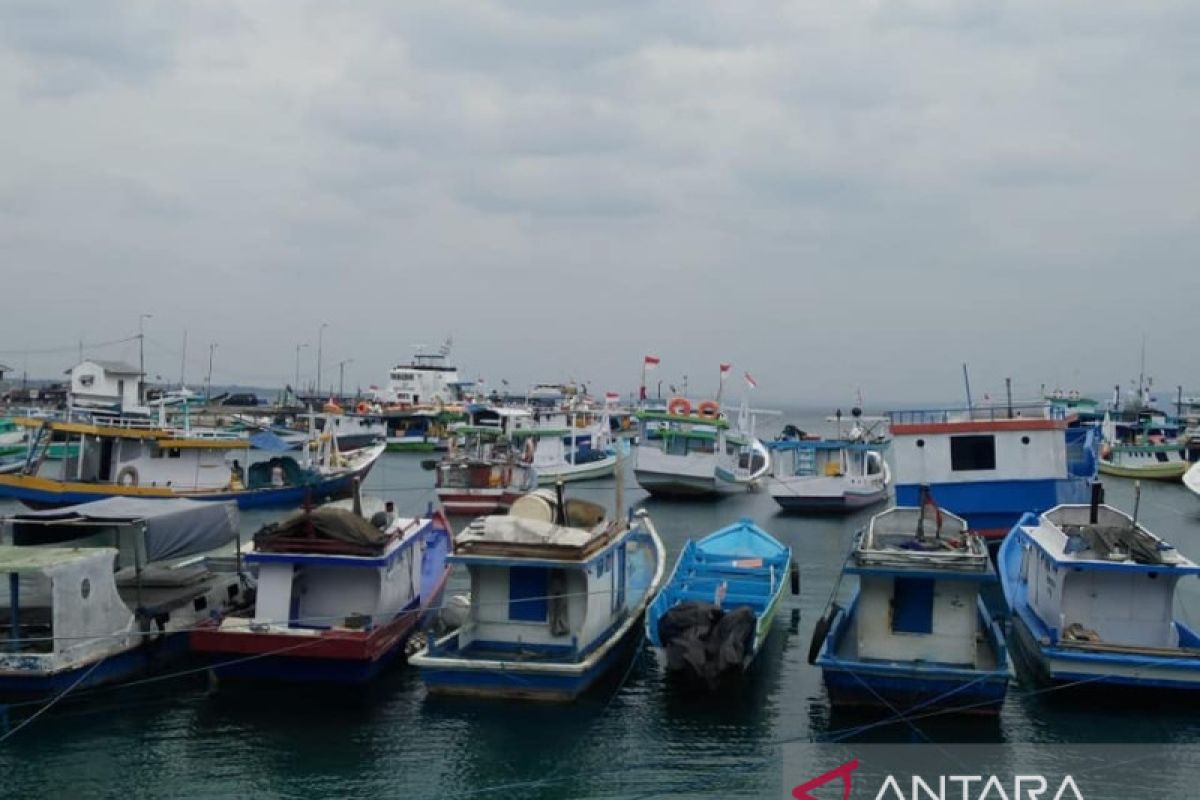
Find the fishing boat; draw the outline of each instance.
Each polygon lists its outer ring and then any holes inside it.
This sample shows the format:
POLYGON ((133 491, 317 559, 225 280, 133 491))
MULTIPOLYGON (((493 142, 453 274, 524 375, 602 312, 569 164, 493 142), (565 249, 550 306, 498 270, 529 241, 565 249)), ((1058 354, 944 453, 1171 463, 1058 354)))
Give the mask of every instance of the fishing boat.
POLYGON ((888 442, 874 432, 873 427, 887 418, 865 419, 857 407, 852 410, 854 422, 849 431, 843 434, 841 412, 831 419, 837 421, 839 430, 837 437, 825 438, 786 434, 767 444, 772 454, 772 475, 767 481, 768 491, 783 510, 816 513, 846 513, 886 500, 890 486, 890 471, 882 453, 888 442))
POLYGON ((1177 585, 1184 577, 1200 575, 1200 567, 1121 510, 1103 504, 1099 484, 1090 504, 1060 506, 1038 515, 1029 514, 1022 518, 1000 548, 997 565, 1011 615, 1016 646, 1041 682, 1095 688, 1119 686, 1171 690, 1200 690, 1200 635, 1174 613, 1177 585))
POLYGON ((1120 477, 1156 480, 1177 481, 1187 472, 1189 465, 1186 445, 1177 439, 1178 429, 1163 419, 1144 414, 1134 421, 1119 421, 1106 414, 1102 426, 1103 442, 1100 453, 1099 470, 1104 474, 1120 477))
POLYGON ((313 417, 317 430, 323 433, 331 433, 336 439, 338 450, 345 452, 370 447, 387 439, 389 434, 387 424, 381 419, 370 414, 331 413, 313 417))
POLYGON ((857 537, 842 574, 858 576, 859 587, 846 610, 832 601, 815 628, 808 659, 820 666, 832 705, 881 707, 896 712, 939 709, 978 713, 996 713, 1005 699, 1010 672, 1004 634, 985 608, 980 590, 996 581, 984 539, 969 530, 966 521, 927 502, 918 507, 895 507, 877 514, 857 537))
POLYGON ((685 673, 713 688, 727 675, 739 674, 748 669, 764 645, 789 580, 793 594, 799 594, 799 573, 788 548, 747 518, 696 541, 687 541, 673 571, 647 611, 645 624, 647 640, 665 653, 668 671, 685 673))
POLYGON ((248 602, 252 582, 233 557, 221 555, 238 537, 238 511, 234 502, 202 503, 184 499, 154 501, 126 498, 113 498, 67 508, 18 514, 4 520, 8 545, 0 546, 0 574, 7 574, 7 590, 0 599, 0 694, 45 695, 121 681, 169 664, 187 653, 187 632, 199 623, 220 617, 248 602))
POLYGON ((609 519, 603 507, 585 500, 563 498, 560 486, 558 494, 542 488, 520 499, 506 516, 486 516, 475 521, 456 537, 451 563, 465 567, 470 576, 471 600, 464 623, 411 658, 431 693, 569 702, 612 672, 641 638, 644 610, 661 585, 664 573, 664 547, 648 515, 643 510, 626 518, 609 519))
POLYGON ((370 521, 351 509, 333 506, 303 511, 279 523, 264 526, 255 537, 253 550, 244 555, 245 562, 258 571, 258 592, 253 609, 195 629, 191 636, 191 649, 206 659, 217 677, 271 681, 358 684, 369 681, 403 654, 408 639, 439 604, 449 572, 447 561, 452 535, 450 526, 440 512, 421 518, 397 517, 390 506, 370 521))
POLYGON ((1042 512, 1062 503, 1086 502, 1098 467, 1099 432, 1093 425, 1081 425, 1060 407, 1044 403, 1024 405, 980 406, 898 411, 889 413, 892 440, 895 501, 898 506, 916 506, 922 501, 922 487, 928 486, 937 505, 967 520, 970 530, 988 539, 1000 540, 1027 511, 1042 512))
POLYGON ((419 408, 383 411, 381 418, 387 427, 387 448, 389 452, 422 452, 445 451, 448 447, 450 428, 453 424, 465 421, 466 417, 460 406, 445 406, 436 408, 419 408))
POLYGON ((356 479, 363 479, 385 449, 383 443, 341 454, 333 435, 314 436, 298 454, 289 444, 267 430, 250 436, 169 429, 136 419, 116 417, 106 421, 74 422, 61 420, 18 418, 17 422, 30 428, 33 439, 24 466, 16 472, 0 475, 0 497, 10 497, 33 507, 63 506, 114 496, 152 498, 187 498, 201 500, 236 500, 240 508, 298 505, 307 499, 313 501, 348 496, 356 479), (58 433, 79 445, 77 455, 57 462, 45 458, 46 448, 58 433))
POLYGON ((441 460, 432 465, 435 472, 435 491, 445 511, 450 514, 486 514, 506 510, 520 497, 537 487, 537 473, 527 449, 516 450, 509 435, 515 424, 512 419, 524 412, 511 409, 486 406, 470 406, 468 410, 468 423, 455 426, 449 450, 441 460))
POLYGON ((769 473, 771 460, 767 447, 751 434, 748 426, 740 425, 734 430, 718 403, 708 400, 694 406, 687 398, 676 397, 671 399, 664 410, 645 407, 634 414, 639 426, 639 436, 634 451, 634 472, 639 485, 652 495, 672 497, 712 497, 748 491, 769 473))
POLYGON ((536 469, 539 484, 546 485, 612 476, 617 460, 609 419, 605 410, 598 410, 572 402, 565 407, 549 409, 534 407, 525 414, 518 413, 508 418, 513 421, 508 434, 515 444, 522 448, 525 458, 536 469))

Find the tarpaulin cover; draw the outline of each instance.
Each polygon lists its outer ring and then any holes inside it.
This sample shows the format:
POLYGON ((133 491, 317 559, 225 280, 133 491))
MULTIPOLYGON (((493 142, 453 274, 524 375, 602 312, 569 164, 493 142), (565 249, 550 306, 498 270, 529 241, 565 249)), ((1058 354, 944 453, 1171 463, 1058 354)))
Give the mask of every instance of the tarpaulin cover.
POLYGON ((289 443, 271 431, 260 431, 249 436, 249 442, 252 448, 268 451, 281 452, 293 449, 293 445, 289 443))
POLYGON ((658 621, 658 634, 667 655, 668 667, 673 670, 688 670, 711 687, 716 685, 724 672, 741 669, 752 643, 756 622, 754 611, 749 606, 742 606, 725 613, 719 606, 704 602, 690 601, 673 606, 658 621))
POLYGON ((89 537, 115 526, 139 529, 144 525, 145 558, 149 562, 173 559, 211 551, 233 541, 237 534, 240 519, 235 501, 197 501, 184 498, 152 499, 115 497, 88 503, 55 509, 22 513, 11 517, 13 545, 56 544, 89 537))
POLYGON ((381 549, 391 537, 362 517, 344 509, 333 507, 321 507, 308 512, 300 512, 280 522, 264 526, 255 537, 256 546, 269 548, 272 539, 280 538, 293 539, 314 536, 343 542, 372 549, 381 549))

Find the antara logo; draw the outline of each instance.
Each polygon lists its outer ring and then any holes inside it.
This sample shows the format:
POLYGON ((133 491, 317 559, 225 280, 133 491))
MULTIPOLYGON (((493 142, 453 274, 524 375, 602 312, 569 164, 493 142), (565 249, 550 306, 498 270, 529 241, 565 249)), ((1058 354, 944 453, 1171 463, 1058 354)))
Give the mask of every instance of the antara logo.
MULTIPOLYGON (((1042 775, 1015 775, 1008 784, 997 775, 946 775, 928 780, 915 774, 907 784, 893 775, 887 775, 873 800, 1086 800, 1071 774, 1064 776, 1051 795, 1052 782, 1042 775)), ((853 783, 853 773, 859 766, 859 759, 853 759, 795 788, 792 792, 794 800, 820 800, 809 792, 841 778, 842 800, 849 800, 853 783)))

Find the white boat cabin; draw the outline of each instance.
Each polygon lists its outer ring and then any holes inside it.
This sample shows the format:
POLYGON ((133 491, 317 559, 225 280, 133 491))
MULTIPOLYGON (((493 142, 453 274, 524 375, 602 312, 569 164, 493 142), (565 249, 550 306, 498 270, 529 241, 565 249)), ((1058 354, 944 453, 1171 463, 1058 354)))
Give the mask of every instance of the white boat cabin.
POLYGON ((395 366, 389 373, 389 383, 383 401, 402 406, 436 405, 456 402, 462 400, 462 389, 457 368, 446 364, 449 353, 449 346, 444 346, 436 353, 417 353, 412 362, 395 366))
POLYGON ((120 413, 149 413, 142 405, 144 375, 139 369, 122 362, 98 360, 84 360, 65 372, 69 377, 69 406, 86 408, 104 408, 120 413))
POLYGON ((979 537, 968 533, 965 521, 949 513, 915 508, 894 508, 875 516, 856 546, 847 573, 858 575, 860 583, 852 641, 857 659, 983 666, 987 650, 980 646, 980 585, 993 579, 986 545, 979 537))
POLYGON ((1025 587, 1027 604, 1058 640, 1070 640, 1131 648, 1179 648, 1180 638, 1174 619, 1175 592, 1179 579, 1200 574, 1200 567, 1122 512, 1107 505, 1098 505, 1094 522, 1088 505, 1063 505, 1044 513, 1036 526, 1021 525, 1028 539, 1021 553, 1020 578, 1025 587))
MULTIPOLYGON (((894 412, 891 416, 896 484, 931 484, 985 482, 1001 480, 1056 480, 1071 474, 1094 474, 1094 461, 1090 472, 1083 453, 1073 451, 1068 459, 1068 419, 1057 409, 1047 406, 1019 410, 1010 417, 1004 409, 977 409, 973 411, 916 411, 894 412)), ((1080 435, 1069 438, 1082 440, 1086 430, 1076 429, 1080 435)))
POLYGON ((623 618, 632 599, 628 594, 630 543, 624 523, 607 519, 602 506, 578 499, 566 500, 565 525, 553 521, 556 505, 550 493, 543 489, 516 501, 509 516, 490 516, 476 520, 456 538, 453 560, 469 569, 472 600, 468 620, 459 631, 456 646, 460 653, 512 652, 523 649, 547 657, 570 657, 582 654, 601 641, 616 620, 623 618))

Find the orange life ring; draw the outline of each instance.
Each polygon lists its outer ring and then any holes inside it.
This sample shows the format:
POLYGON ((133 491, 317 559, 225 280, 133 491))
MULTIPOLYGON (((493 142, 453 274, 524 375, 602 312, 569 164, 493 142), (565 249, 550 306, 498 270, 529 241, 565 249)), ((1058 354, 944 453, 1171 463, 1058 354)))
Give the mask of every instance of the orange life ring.
POLYGON ((710 400, 705 400, 698 404, 698 413, 701 418, 717 420, 720 414, 720 407, 717 402, 710 400))
POLYGON ((685 397, 674 397, 668 402, 667 409, 668 413, 672 415, 679 415, 686 416, 691 414, 692 410, 691 404, 685 397))
POLYGON ((356 406, 356 410, 360 415, 364 415, 370 412, 370 408, 369 404, 364 401, 360 401, 356 406))

